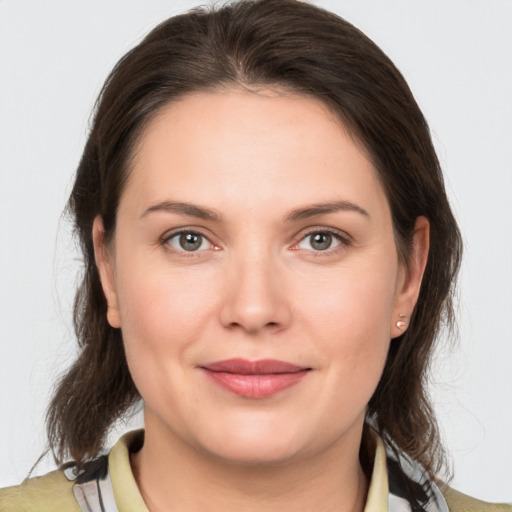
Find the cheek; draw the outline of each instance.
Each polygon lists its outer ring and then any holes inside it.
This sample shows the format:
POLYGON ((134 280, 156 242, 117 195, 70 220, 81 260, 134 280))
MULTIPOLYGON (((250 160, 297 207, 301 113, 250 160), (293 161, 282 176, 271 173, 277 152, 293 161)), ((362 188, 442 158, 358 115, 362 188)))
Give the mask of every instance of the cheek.
POLYGON ((184 271, 170 271, 164 268, 140 268, 132 261, 119 281, 122 285, 118 290, 121 324, 128 366, 134 382, 145 403, 151 410, 174 414, 172 422, 177 424, 181 415, 193 414, 195 401, 194 390, 182 383, 187 382, 187 371, 195 361, 196 348, 211 319, 211 301, 215 295, 212 282, 208 277, 184 271), (188 403, 188 409, 182 407, 184 403, 188 403))
POLYGON ((120 311, 122 331, 128 357, 135 358, 142 364, 142 360, 165 358, 169 364, 179 354, 186 352, 187 348, 198 340, 207 322, 212 300, 216 296, 212 279, 200 272, 188 272, 184 270, 170 270, 164 267, 147 269, 133 261, 125 266, 126 272, 120 264, 118 282, 121 284, 117 291, 120 311))
POLYGON ((390 321, 393 309, 396 290, 396 266, 392 260, 387 264, 366 265, 362 262, 342 267, 338 271, 323 275, 311 275, 295 293, 302 314, 312 322, 317 323, 319 331, 326 330, 343 338, 347 337, 359 339, 365 334, 373 332, 378 339, 383 337, 390 338, 390 321))
POLYGON ((366 265, 361 265, 346 267, 337 275, 331 275, 329 279, 318 279, 313 283, 309 283, 310 294, 303 294, 301 310, 304 328, 310 339, 314 339, 322 367, 328 371, 328 387, 334 394, 338 394, 348 408, 363 408, 373 393, 382 373, 390 343, 390 325, 394 302, 396 273, 391 260, 388 270, 386 265, 373 267, 366 265))

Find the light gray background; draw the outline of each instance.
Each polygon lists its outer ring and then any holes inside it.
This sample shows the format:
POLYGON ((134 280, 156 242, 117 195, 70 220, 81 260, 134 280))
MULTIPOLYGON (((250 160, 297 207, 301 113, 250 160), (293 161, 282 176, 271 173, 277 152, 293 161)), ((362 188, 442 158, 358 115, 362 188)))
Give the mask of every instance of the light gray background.
MULTIPOLYGON (((405 75, 432 128, 435 143, 446 174, 448 189, 465 237, 466 249, 461 283, 460 322, 460 345, 454 351, 443 348, 435 364, 432 390, 447 445, 455 464, 454 486, 481 499, 512 501, 512 29, 512 3, 508 0, 316 1, 342 15, 380 44, 405 75)), ((75 354, 70 316, 77 265, 68 225, 60 218, 87 132, 88 117, 101 84, 114 63, 154 25, 168 16, 197 4, 189 1, 46 1, 0 1, 0 486, 15 484, 25 476, 45 446, 43 415, 54 380, 75 354)), ((37 467, 36 474, 49 470, 52 461, 46 460, 37 467)))

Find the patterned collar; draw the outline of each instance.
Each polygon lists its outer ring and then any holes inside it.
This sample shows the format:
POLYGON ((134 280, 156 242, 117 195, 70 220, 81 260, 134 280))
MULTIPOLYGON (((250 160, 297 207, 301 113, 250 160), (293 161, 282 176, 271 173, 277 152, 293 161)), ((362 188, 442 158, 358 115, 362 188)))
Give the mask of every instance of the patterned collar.
MULTIPOLYGON (((143 429, 124 434, 108 454, 86 463, 85 468, 78 475, 72 466, 65 470, 66 479, 74 482, 73 492, 82 512, 149 512, 142 498, 131 470, 129 453, 135 451, 143 444, 143 429)), ((421 466, 406 456, 401 455, 397 456, 390 450, 386 450, 383 442, 379 436, 375 435, 375 447, 374 465, 364 512, 449 512, 446 502, 436 484, 429 479, 421 466)))

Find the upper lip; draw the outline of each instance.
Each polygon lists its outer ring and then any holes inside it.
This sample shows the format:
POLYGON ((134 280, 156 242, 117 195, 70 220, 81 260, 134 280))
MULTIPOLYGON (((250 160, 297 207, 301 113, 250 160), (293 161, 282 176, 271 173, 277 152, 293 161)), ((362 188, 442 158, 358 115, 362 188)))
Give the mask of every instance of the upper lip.
POLYGON ((293 373, 308 370, 311 368, 298 366, 287 362, 271 359, 266 359, 251 361, 239 358, 218 361, 201 365, 202 368, 212 371, 219 372, 224 372, 243 375, 261 375, 268 374, 293 373))

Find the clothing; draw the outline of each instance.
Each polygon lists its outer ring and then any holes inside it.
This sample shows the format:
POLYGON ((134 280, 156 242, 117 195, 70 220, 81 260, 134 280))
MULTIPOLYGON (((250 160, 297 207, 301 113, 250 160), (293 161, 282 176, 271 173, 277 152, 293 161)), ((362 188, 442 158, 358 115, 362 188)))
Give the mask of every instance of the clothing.
MULTIPOLYGON (((138 430, 124 435, 112 449, 108 455, 104 455, 87 463, 84 470, 77 474, 74 467, 55 471, 43 476, 26 480, 21 485, 0 490, 0 512, 148 512, 132 473, 129 458, 130 452, 136 451, 143 444, 143 430, 138 430)), ((411 512, 410 497, 410 489, 415 489, 418 506, 425 512, 468 512, 475 511, 500 512, 512 512, 512 506, 490 504, 471 498, 446 487, 441 491, 439 487, 426 479, 420 466, 406 457, 398 459, 391 453, 387 452, 381 439, 375 435, 376 445, 373 470, 370 482, 365 512, 411 512)))

